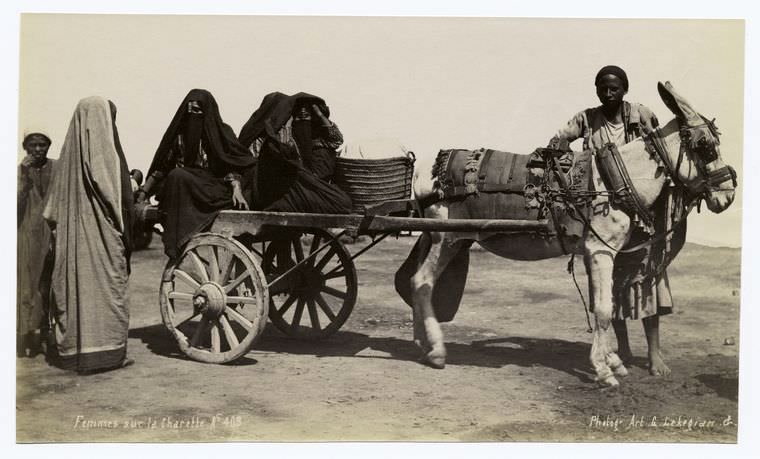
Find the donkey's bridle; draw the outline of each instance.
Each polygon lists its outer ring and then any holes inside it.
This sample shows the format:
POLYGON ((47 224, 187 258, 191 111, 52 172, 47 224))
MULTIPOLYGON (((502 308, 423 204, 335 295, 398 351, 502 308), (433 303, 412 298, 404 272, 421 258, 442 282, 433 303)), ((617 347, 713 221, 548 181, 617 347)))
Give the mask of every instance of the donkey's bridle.
MULTIPOLYGON (((658 234, 638 245, 624 249, 616 249, 610 246, 596 231, 588 220, 579 212, 581 219, 598 240, 608 247, 617 252, 624 253, 631 253, 653 244, 668 237, 677 227, 686 221, 686 217, 694 207, 698 205, 711 192, 721 191, 720 185, 729 180, 733 181, 734 189, 737 185, 736 172, 731 166, 724 166, 712 171, 707 171, 707 165, 719 159, 717 148, 719 144, 719 133, 714 122, 700 115, 704 121, 703 124, 692 126, 679 126, 680 144, 679 152, 676 164, 672 163, 667 144, 663 141, 659 128, 644 133, 643 138, 647 149, 652 156, 656 155, 665 167, 667 176, 677 186, 685 190, 687 197, 685 210, 680 220, 675 222, 674 226, 666 232, 658 234), (678 172, 689 147, 696 155, 698 160, 693 161, 699 172, 700 181, 695 184, 686 184, 678 178, 678 172), (709 129, 711 136, 714 140, 710 141, 703 135, 696 141, 696 145, 692 145, 692 140, 695 136, 694 131, 705 126, 709 129)), ((635 197, 636 193, 628 178, 632 196, 635 197)), ((644 213, 639 212, 639 217, 646 217, 644 213)))
POLYGON ((721 185, 731 179, 735 189, 737 185, 737 175, 733 167, 727 165, 711 171, 706 170, 708 165, 719 159, 717 147, 720 143, 719 138, 720 134, 714 121, 700 115, 704 123, 692 126, 684 125, 679 126, 680 146, 677 161, 675 165, 671 161, 667 145, 662 140, 659 128, 646 134, 645 139, 647 145, 651 147, 666 167, 666 173, 674 183, 687 190, 694 200, 706 199, 707 193, 721 191, 721 185), (698 160, 694 162, 699 174, 700 180, 696 183, 685 184, 678 177, 678 172, 688 149, 694 152, 698 160), (696 131, 707 127, 713 139, 709 139, 704 135, 700 135, 697 141, 693 141, 696 131))

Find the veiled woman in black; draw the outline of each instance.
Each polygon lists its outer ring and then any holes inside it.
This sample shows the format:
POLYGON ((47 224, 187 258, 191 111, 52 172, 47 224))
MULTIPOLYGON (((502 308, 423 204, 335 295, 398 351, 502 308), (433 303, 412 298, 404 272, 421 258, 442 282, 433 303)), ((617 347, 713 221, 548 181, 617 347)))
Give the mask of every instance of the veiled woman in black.
POLYGON ((182 248, 193 235, 208 228, 220 210, 234 208, 249 209, 247 198, 241 184, 250 183, 256 160, 248 150, 239 143, 232 129, 222 121, 216 101, 208 91, 194 88, 185 97, 161 140, 149 170, 145 185, 137 191, 136 199, 139 203, 155 193, 158 202, 164 230, 163 239, 166 255, 173 259, 179 256, 182 248))
POLYGON ((254 191, 254 208, 273 211, 342 214, 351 212, 351 201, 349 196, 332 182, 339 148, 344 141, 336 124, 329 119, 330 111, 323 99, 306 93, 300 93, 290 96, 276 92, 267 95, 240 132, 240 142, 258 155, 258 161, 254 191))

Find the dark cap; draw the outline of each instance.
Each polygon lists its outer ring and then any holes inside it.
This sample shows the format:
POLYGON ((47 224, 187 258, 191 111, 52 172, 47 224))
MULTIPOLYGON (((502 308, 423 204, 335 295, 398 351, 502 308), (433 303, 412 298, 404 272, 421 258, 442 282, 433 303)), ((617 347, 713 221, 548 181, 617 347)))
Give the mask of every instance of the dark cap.
POLYGON ((600 69, 595 78, 595 85, 598 86, 600 80, 603 76, 608 74, 613 75, 617 77, 623 82, 624 88, 627 91, 629 87, 628 79, 625 71, 621 68, 617 66, 613 65, 608 65, 600 69))

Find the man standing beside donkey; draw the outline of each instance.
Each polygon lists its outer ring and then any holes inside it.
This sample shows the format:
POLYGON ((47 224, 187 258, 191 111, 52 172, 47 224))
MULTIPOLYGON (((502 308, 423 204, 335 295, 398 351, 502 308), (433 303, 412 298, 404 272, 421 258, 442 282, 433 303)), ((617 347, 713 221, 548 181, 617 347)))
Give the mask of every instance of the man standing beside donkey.
MULTIPOLYGON (((649 371, 654 375, 668 375, 670 370, 664 362, 660 351, 659 338, 659 316, 671 313, 673 306, 669 283, 665 268, 681 249, 685 241, 686 219, 672 233, 667 256, 663 255, 665 243, 653 244, 631 253, 621 252, 616 255, 613 268, 615 305, 613 324, 618 343, 618 354, 625 364, 629 364, 633 358, 628 339, 626 319, 642 319, 648 345, 649 371)), ((602 105, 579 112, 560 129, 549 144, 555 146, 562 140, 571 142, 582 137, 584 150, 600 150, 610 142, 619 147, 636 139, 658 127, 658 119, 648 108, 640 104, 623 100, 629 89, 629 82, 626 72, 618 66, 608 65, 599 70, 595 78, 596 93, 602 105)), ((644 243, 654 237, 637 225, 626 248, 644 243)), ((666 210, 668 197, 664 196, 659 202, 655 226, 663 225, 663 219, 669 218, 666 210)), ((664 228, 656 227, 659 233, 664 228)))

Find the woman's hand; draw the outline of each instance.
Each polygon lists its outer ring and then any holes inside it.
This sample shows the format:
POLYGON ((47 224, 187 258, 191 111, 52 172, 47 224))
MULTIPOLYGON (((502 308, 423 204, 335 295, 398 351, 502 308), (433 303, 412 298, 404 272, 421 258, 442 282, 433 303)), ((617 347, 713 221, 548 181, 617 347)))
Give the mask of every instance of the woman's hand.
POLYGON ((324 126, 329 126, 332 124, 330 120, 324 115, 317 104, 312 104, 313 113, 316 115, 324 126))
POLYGON ((249 210, 249 206, 247 202, 243 196, 242 189, 239 181, 235 180, 231 181, 232 187, 232 197, 233 205, 235 209, 245 210, 249 210))

